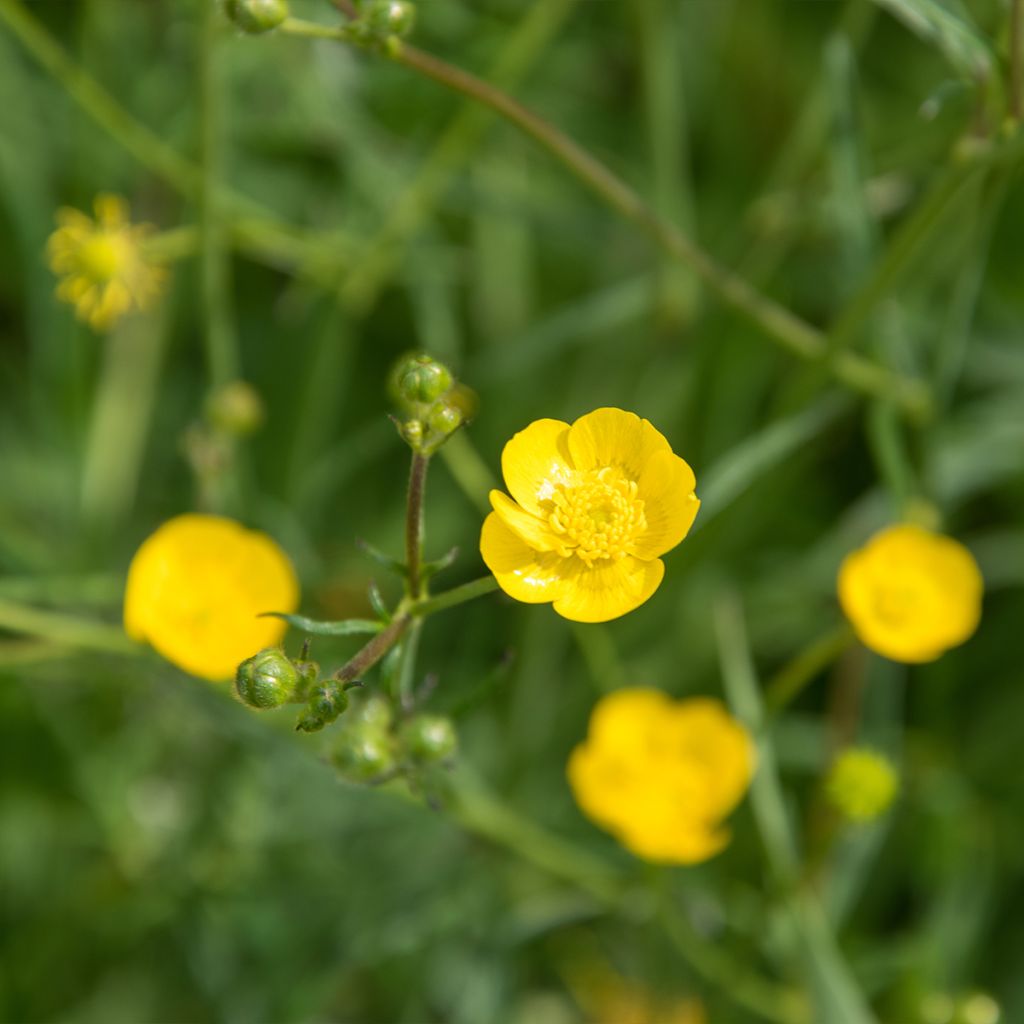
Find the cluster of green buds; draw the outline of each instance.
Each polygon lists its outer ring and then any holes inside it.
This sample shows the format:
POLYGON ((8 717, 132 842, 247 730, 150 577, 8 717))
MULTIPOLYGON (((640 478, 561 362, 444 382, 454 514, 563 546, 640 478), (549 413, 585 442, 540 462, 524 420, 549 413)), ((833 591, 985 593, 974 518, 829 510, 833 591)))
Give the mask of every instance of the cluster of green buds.
POLYGON ((332 762, 343 777, 354 782, 371 783, 385 780, 410 771, 450 762, 456 753, 457 739, 453 724, 446 717, 430 714, 415 714, 396 722, 390 703, 380 695, 372 695, 358 701, 346 718, 338 737, 338 742, 331 755, 332 762))
POLYGON ((348 27, 353 40, 361 46, 381 48, 386 52, 396 47, 399 41, 410 34, 414 25, 416 12, 414 5, 406 0, 365 0, 358 5, 359 15, 348 27))
POLYGON ((334 721, 346 710, 349 700, 346 690, 356 684, 344 684, 333 678, 319 680, 320 668, 316 662, 307 659, 308 649, 306 644, 299 659, 290 659, 280 647, 264 649, 241 663, 236 671, 235 688, 240 700, 253 709, 266 710, 278 708, 289 703, 306 705, 296 724, 297 731, 315 732, 334 721))
POLYGON ((225 0, 224 9, 227 16, 236 27, 248 34, 260 34, 274 30, 289 17, 289 8, 287 0, 225 0))
POLYGON ((413 450, 424 455, 433 454, 453 433, 472 419, 476 412, 477 400, 474 392, 456 380, 447 366, 425 354, 417 353, 404 356, 393 367, 389 380, 391 397, 403 414, 398 423, 400 434, 413 450))

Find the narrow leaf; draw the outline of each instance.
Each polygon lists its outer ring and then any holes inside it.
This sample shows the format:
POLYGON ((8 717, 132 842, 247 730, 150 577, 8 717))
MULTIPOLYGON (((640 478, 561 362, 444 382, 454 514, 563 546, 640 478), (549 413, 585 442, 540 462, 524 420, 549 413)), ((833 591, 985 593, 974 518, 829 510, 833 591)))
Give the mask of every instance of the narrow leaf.
POLYGON ((263 617, 276 617, 285 621, 290 625, 307 633, 323 636, 339 636, 363 634, 375 634, 381 631, 383 624, 374 620, 353 619, 333 621, 319 621, 297 615, 274 612, 266 612, 263 617))

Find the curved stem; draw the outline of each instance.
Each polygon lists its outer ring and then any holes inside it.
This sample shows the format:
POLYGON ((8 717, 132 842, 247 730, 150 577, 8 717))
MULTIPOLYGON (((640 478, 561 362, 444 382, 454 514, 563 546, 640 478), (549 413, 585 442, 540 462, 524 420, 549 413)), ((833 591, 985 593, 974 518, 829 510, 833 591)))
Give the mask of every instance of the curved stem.
POLYGON ((334 677, 341 682, 352 682, 357 680, 386 655, 402 636, 412 621, 412 618, 408 612, 402 611, 389 623, 387 627, 375 636, 348 661, 334 673, 334 677))
POLYGON ((769 713, 778 713, 789 704, 828 666, 854 643, 855 637, 850 625, 843 623, 814 641, 783 666, 765 685, 765 704, 769 713))

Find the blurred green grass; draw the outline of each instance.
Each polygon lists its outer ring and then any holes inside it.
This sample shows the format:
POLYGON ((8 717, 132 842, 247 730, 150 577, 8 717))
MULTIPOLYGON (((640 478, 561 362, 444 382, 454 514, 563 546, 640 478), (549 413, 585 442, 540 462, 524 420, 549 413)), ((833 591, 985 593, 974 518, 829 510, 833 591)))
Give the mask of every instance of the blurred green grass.
MULTIPOLYGON (((909 431, 895 468, 878 451, 879 413, 777 349, 607 211, 509 126, 462 113, 463 101, 392 66, 326 43, 224 32, 215 49, 224 184, 324 245, 319 266, 295 275, 250 243, 231 253, 229 298, 244 374, 266 399, 267 424, 244 450, 235 514, 275 534, 300 567, 308 615, 363 615, 373 567, 354 547, 358 536, 399 555, 406 456, 385 417, 384 377, 394 357, 417 346, 450 361, 482 399, 468 438, 494 474, 505 439, 535 417, 571 418, 608 403, 651 418, 694 467, 705 504, 695 534, 669 556, 665 583, 647 607, 601 631, 622 665, 549 611, 490 597, 429 622, 420 667, 442 675, 435 706, 458 709, 464 760, 518 811, 610 859, 640 880, 634 914, 622 916, 428 812, 380 792, 346 788, 272 716, 258 716, 158 661, 42 652, 13 637, 0 640, 0 1016, 13 1021, 307 1020, 557 1024, 583 1019, 568 990, 578 963, 606 963, 650 988, 701 994, 711 1023, 756 1020, 683 962, 651 923, 643 872, 578 815, 564 781, 564 763, 602 686, 618 681, 722 695, 710 605, 725 583, 742 592, 753 652, 764 677, 838 620, 832 580, 841 555, 894 515, 907 472, 979 557, 989 585, 981 631, 964 647, 913 671, 853 654, 780 720, 774 737, 794 821, 808 813, 835 728, 836 691, 861 688, 860 735, 901 759, 906 794, 885 824, 840 842, 823 893, 851 966, 887 1023, 924 1024, 923 995, 983 988, 998 998, 1006 1022, 1024 1019, 1021 734, 1024 710, 1018 636, 1024 607, 1024 371, 1018 241, 1024 215, 1012 168, 1000 165, 965 182, 850 342, 887 365, 942 382, 939 416, 909 431), (381 230, 417 187, 412 226, 381 249, 381 230)), ((670 0, 447 4, 423 0, 416 43, 486 75, 519 46, 516 95, 582 142, 717 255, 815 324, 831 325, 892 248, 979 118, 979 92, 945 50, 869 2, 670 0)), ((91 336, 55 298, 43 251, 58 205, 86 208, 99 190, 126 194, 138 216, 166 228, 197 221, 197 205, 123 150, 76 106, 0 23, 0 597, 118 622, 121 576, 142 537, 196 500, 180 440, 208 393, 200 278, 194 259, 177 264, 165 304, 106 339, 91 336), (154 390, 119 414, 113 442, 94 432, 109 345, 122 369, 148 356, 154 390)), ((38 0, 24 6, 140 121, 190 160, 200 153, 199 2, 38 0)), ((751 968, 791 981, 779 906, 749 809, 741 809, 725 855, 662 881, 701 933, 751 968)), ((478 507, 439 463, 428 488, 428 554, 461 547, 449 584, 478 576, 478 507)), ((1005 5, 992 1, 972 11, 979 36, 1006 58, 1005 5)), ((327 4, 294 1, 296 14, 329 21, 327 4)), ((352 645, 323 642, 318 657, 341 659, 352 645)))

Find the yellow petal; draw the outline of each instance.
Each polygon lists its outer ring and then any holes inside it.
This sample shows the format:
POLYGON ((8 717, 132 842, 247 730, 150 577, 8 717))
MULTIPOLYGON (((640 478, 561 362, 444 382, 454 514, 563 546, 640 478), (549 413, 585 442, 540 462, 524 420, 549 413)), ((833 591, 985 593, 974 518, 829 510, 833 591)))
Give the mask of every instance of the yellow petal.
POLYGON ((554 609, 565 618, 581 622, 603 622, 619 617, 643 604, 654 592, 660 584, 664 574, 664 564, 659 560, 645 561, 629 556, 621 559, 597 562, 590 568, 578 558, 564 559, 565 593, 554 601, 554 609))
POLYGON ((638 495, 644 502, 644 514, 648 528, 635 542, 635 553, 642 558, 657 558, 678 545, 690 530, 700 505, 699 501, 694 493, 695 479, 692 469, 683 459, 668 451, 659 451, 648 460, 638 481, 638 495))
POLYGON ((566 586, 562 573, 571 560, 551 553, 536 551, 508 526, 495 511, 487 516, 481 532, 480 549, 484 561, 505 593, 518 600, 528 603, 542 603, 554 601, 563 594, 566 586))
POLYGON ((639 857, 654 862, 670 864, 694 864, 706 860, 720 852, 730 841, 730 832, 724 828, 713 828, 701 823, 680 820, 655 828, 641 828, 631 827, 620 832, 620 838, 624 845, 639 857))
POLYGON ((569 432, 568 449, 575 467, 580 470, 595 469, 611 466, 622 468, 628 478, 638 481, 649 459, 659 452, 672 452, 669 443, 652 424, 633 413, 614 408, 600 408, 575 420, 569 432))
POLYGON ((101 193, 94 198, 94 209, 98 223, 101 227, 109 229, 118 228, 128 221, 128 205, 122 197, 108 193, 101 193))
POLYGON ((541 418, 518 433, 506 444, 502 454, 502 472, 509 491, 514 499, 527 511, 536 514, 542 512, 539 503, 551 497, 556 484, 568 482, 572 475, 572 463, 566 443, 570 426, 562 421, 541 418))
POLYGON ((550 529, 547 522, 524 510, 501 491, 493 490, 489 493, 491 505, 503 522, 509 528, 531 547, 538 551, 553 551, 558 549, 561 543, 560 538, 550 529))

